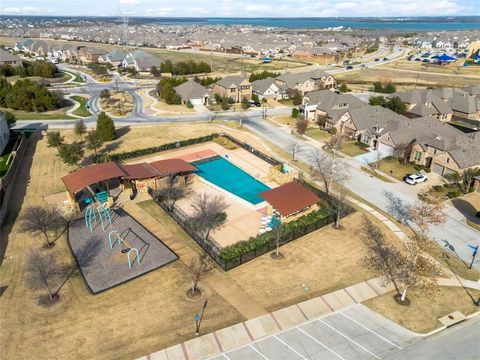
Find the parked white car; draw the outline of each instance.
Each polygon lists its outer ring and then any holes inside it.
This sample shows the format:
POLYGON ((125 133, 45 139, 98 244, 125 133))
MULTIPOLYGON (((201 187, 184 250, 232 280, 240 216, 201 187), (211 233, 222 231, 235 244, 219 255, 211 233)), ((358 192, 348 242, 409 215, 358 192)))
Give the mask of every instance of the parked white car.
POLYGON ((411 185, 415 185, 420 183, 425 182, 428 180, 427 176, 426 176, 422 174, 413 174, 409 175, 405 178, 405 182, 411 185))

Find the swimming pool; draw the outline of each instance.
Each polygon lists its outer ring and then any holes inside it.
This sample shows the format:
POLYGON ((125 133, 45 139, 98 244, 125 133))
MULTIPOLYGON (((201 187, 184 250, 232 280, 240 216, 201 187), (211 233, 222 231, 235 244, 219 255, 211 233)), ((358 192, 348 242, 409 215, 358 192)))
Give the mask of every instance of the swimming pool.
POLYGON ((260 193, 269 190, 270 188, 225 159, 222 157, 219 156, 192 163, 198 170, 196 174, 208 181, 221 188, 255 205, 263 201, 265 201, 257 195, 260 193))

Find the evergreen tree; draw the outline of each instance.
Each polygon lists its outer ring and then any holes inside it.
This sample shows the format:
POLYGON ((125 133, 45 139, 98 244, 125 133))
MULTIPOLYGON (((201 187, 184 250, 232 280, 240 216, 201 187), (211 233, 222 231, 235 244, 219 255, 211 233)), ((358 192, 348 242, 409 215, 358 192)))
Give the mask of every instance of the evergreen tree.
POLYGON ((116 136, 115 126, 113 121, 106 113, 102 111, 98 116, 97 119, 97 124, 96 129, 98 136, 103 142, 115 140, 116 136))
POLYGON ((77 165, 82 159, 84 155, 84 151, 83 147, 80 143, 76 142, 71 144, 63 144, 58 148, 60 157, 64 163, 73 167, 77 165))
POLYGON ((102 139, 98 136, 98 134, 96 130, 92 130, 87 134, 86 139, 86 148, 90 150, 93 150, 95 155, 95 162, 97 159, 97 150, 102 147, 103 143, 102 139))
POLYGON ((86 132, 86 126, 83 120, 81 119, 75 123, 74 134, 80 137, 84 135, 86 132))
POLYGON ((51 131, 53 132, 47 132, 47 143, 48 147, 53 147, 57 148, 63 145, 64 143, 64 138, 65 137, 61 136, 60 132, 56 131, 51 131))

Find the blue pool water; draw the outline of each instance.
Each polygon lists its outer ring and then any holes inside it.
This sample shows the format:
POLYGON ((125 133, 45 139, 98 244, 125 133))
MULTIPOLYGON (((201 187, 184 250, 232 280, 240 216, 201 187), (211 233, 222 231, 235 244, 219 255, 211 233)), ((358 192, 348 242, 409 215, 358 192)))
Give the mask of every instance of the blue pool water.
POLYGON ((196 174, 217 186, 237 196, 255 205, 263 201, 265 201, 257 195, 260 193, 271 189, 222 157, 215 157, 213 158, 193 163, 193 164, 198 170, 196 174))

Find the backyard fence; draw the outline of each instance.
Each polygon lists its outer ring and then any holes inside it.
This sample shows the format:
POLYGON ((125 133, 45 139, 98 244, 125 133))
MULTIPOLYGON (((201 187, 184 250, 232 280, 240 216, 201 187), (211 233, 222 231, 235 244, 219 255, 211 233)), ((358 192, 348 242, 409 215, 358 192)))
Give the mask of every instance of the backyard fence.
POLYGON ((20 134, 16 140, 12 151, 12 155, 13 159, 7 172, 0 180, 0 225, 4 222, 5 216, 7 212, 9 199, 13 190, 13 185, 25 151, 26 145, 26 139, 24 135, 20 134))
MULTIPOLYGON (((183 228, 183 229, 224 271, 228 271, 247 262, 276 249, 274 236, 265 244, 254 246, 254 248, 237 256, 225 258, 222 254, 224 250, 211 238, 207 238, 188 225, 189 216, 182 210, 175 206, 170 209, 163 203, 159 201, 155 198, 153 189, 149 188, 148 192, 155 202, 183 228)), ((334 222, 335 217, 333 213, 327 216, 307 225, 298 227, 287 233, 283 234, 279 242, 281 246, 306 235, 334 222)))
POLYGON ((228 139, 238 146, 244 149, 258 157, 268 163, 276 167, 277 167, 283 164, 279 161, 272 157, 267 155, 256 149, 250 145, 239 140, 225 133, 224 133, 219 134, 219 135, 228 139))

